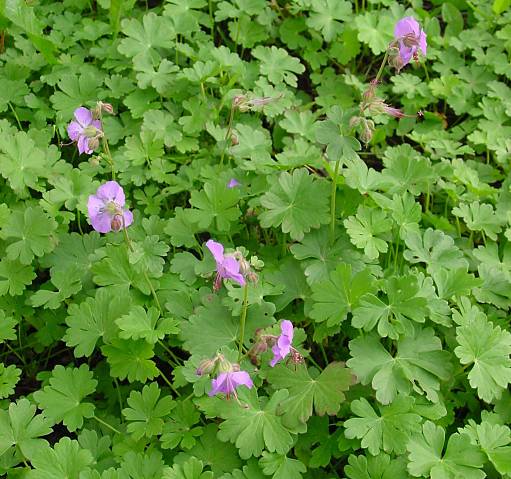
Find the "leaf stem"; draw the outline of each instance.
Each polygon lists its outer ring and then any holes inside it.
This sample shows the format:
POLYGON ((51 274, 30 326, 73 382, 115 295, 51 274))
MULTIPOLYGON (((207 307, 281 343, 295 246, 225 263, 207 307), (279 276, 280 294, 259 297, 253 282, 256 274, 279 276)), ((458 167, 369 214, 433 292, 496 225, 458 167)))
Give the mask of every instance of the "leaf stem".
POLYGON ((183 363, 182 362, 182 360, 175 355, 172 350, 165 345, 161 340, 158 340, 158 344, 169 354, 176 363, 177 364, 183 363))
POLYGON ((330 227, 330 241, 332 245, 335 240, 335 227, 336 203, 337 181, 340 162, 341 160, 337 159, 335 165, 333 176, 332 178, 331 195, 330 214, 331 212, 330 227))
POLYGON ((17 114, 11 102, 7 102, 9 107, 11 110, 17 122, 18 126, 20 130, 23 130, 21 123, 17 114))
POLYGON ((93 418, 98 421, 98 422, 114 432, 118 434, 122 434, 122 432, 117 429, 106 422, 98 417, 94 415, 93 418))
POLYGON ((242 357, 243 353, 244 336, 245 330, 246 319, 248 306, 248 283, 246 283, 243 288, 243 302, 241 314, 240 319, 240 334, 239 338, 238 357, 238 361, 240 361, 242 357))
POLYGON ((179 392, 165 375, 157 366, 157 370, 159 371, 160 376, 164 381, 174 392, 179 398, 181 395, 179 392))

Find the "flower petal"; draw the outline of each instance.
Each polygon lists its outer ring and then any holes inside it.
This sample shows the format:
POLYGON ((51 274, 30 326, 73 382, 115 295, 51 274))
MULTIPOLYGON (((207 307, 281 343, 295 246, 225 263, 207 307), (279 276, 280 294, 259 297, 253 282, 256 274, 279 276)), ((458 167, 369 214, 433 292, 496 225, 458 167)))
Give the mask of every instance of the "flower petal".
POLYGON ((93 152, 89 147, 89 139, 84 135, 80 135, 77 142, 78 150, 80 154, 87 153, 85 154, 90 154, 93 152))
POLYGON ((83 132, 83 128, 78 122, 74 121, 73 121, 67 126, 67 130, 69 138, 73 141, 77 141, 79 137, 83 132))
POLYGON ((239 387, 237 386, 243 385, 250 389, 251 388, 253 387, 253 382, 249 374, 245 371, 236 371, 238 372, 234 372, 230 373, 232 383, 234 383, 234 387, 239 387))
POLYGON ((84 107, 78 107, 74 112, 74 116, 78 123, 84 127, 88 126, 92 123, 93 119, 93 116, 91 111, 84 107))
POLYGON ((123 213, 123 214, 124 227, 126 228, 132 224, 133 222, 133 214, 131 211, 127 210, 126 209, 123 213))
POLYGON ((217 264, 222 264, 224 260, 224 256, 223 255, 224 249, 223 245, 210 239, 206 242, 206 246, 212 254, 217 264))
POLYGON ((231 279, 235 281, 242 286, 245 285, 245 280, 242 274, 239 273, 240 267, 238 261, 234 258, 230 256, 226 256, 223 260, 222 267, 223 265, 222 276, 227 279, 231 279))
POLYGON ((112 216, 106 212, 102 212, 90 217, 90 221, 93 228, 97 231, 101 233, 109 233, 112 229, 111 222, 112 224, 112 216))
POLYGON ((125 203, 125 195, 123 190, 121 186, 115 181, 108 181, 99 187, 95 195, 107 202, 114 201, 118 207, 123 207, 125 203))

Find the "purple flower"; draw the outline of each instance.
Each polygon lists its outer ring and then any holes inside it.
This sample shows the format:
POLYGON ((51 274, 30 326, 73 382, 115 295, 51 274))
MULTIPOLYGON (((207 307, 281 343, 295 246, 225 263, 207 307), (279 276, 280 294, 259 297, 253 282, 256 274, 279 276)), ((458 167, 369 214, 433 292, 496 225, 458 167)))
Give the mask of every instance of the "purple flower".
POLYGON ((208 395, 212 396, 223 393, 228 397, 232 394, 236 395, 236 388, 243 385, 250 389, 253 387, 253 383, 248 373, 244 371, 230 371, 220 373, 217 378, 212 380, 212 388, 208 395))
POLYGON ((231 189, 240 185, 240 183, 234 178, 230 180, 227 185, 227 188, 231 189))
POLYGON ((220 290, 222 279, 231 279, 235 281, 241 286, 245 285, 245 280, 243 276, 240 272, 240 264, 233 256, 224 256, 224 249, 223 245, 212 240, 208 240, 206 243, 206 247, 210 250, 216 262, 217 269, 217 273, 214 284, 214 290, 216 291, 220 290))
POLYGON ((133 221, 133 214, 128 210, 124 208, 125 202, 125 195, 121 186, 115 181, 109 181, 99 187, 95 195, 90 195, 88 201, 88 214, 92 225, 95 230, 101 233, 107 233, 111 231, 118 231, 122 228, 131 225, 133 221))
POLYGON ((399 55, 403 66, 409 63, 411 59, 417 55, 417 50, 420 49, 425 56, 426 54, 427 47, 426 34, 421 28, 418 22, 412 17, 405 17, 397 22, 394 32, 395 39, 399 45, 399 55))
POLYGON ((277 340, 276 344, 272 348, 274 355, 273 359, 270 362, 270 366, 273 367, 281 360, 283 359, 290 353, 293 336, 293 324, 288 320, 284 320, 281 324, 281 333, 277 340))
POLYGON ((102 132, 101 121, 93 119, 93 115, 91 111, 83 107, 79 107, 74 112, 75 121, 71 121, 67 128, 68 135, 72 141, 77 143, 79 153, 92 154, 98 143, 98 139, 102 132))

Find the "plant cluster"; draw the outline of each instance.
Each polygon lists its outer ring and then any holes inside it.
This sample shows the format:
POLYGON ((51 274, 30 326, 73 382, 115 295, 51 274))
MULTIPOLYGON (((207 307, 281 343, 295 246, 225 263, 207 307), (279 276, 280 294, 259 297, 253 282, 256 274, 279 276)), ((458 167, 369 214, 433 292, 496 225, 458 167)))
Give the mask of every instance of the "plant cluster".
POLYGON ((511 88, 511 1, 464 0, 399 2, 392 0, 41 0, 0 2, 0 113, 0 466, 0 476, 35 479, 400 479, 419 477, 442 479, 511 477, 511 336, 508 315, 511 304, 511 88))

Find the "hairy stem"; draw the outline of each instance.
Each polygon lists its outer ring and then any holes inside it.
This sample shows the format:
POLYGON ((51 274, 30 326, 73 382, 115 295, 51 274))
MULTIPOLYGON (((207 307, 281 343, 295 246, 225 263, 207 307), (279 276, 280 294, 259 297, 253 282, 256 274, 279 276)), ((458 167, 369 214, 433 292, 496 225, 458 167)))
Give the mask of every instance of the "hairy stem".
POLYGON ((243 302, 241 314, 240 319, 240 333, 239 340, 238 357, 238 361, 240 361, 242 357, 243 353, 244 336, 246 319, 248 306, 248 283, 245 283, 243 290, 243 302))

